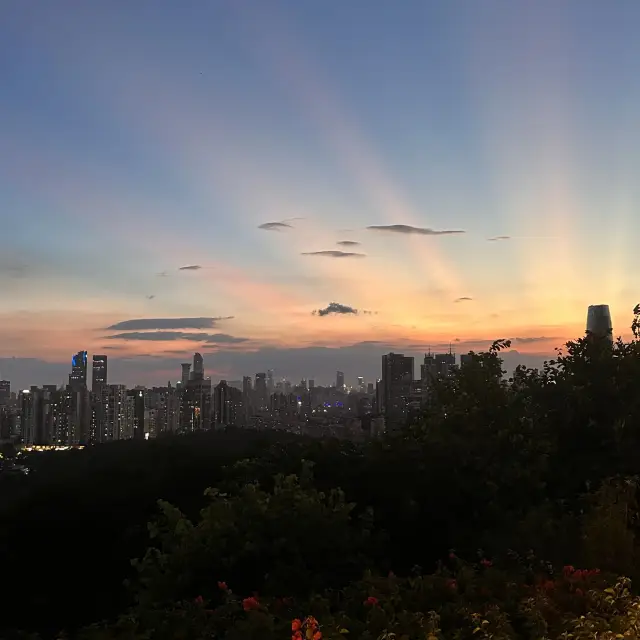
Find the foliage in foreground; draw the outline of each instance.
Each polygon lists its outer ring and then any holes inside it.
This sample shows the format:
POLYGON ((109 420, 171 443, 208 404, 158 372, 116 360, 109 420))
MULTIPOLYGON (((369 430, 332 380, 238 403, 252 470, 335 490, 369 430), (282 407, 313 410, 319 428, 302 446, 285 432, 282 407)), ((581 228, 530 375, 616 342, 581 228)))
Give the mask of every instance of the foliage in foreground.
POLYGON ((447 566, 430 575, 399 578, 391 574, 384 578, 368 576, 342 590, 329 592, 304 600, 285 597, 237 596, 223 580, 212 584, 212 597, 178 601, 161 607, 142 607, 110 627, 93 627, 80 634, 80 640, 159 640, 221 638, 232 640, 308 640, 390 640, 394 639, 459 640, 468 638, 501 639, 519 638, 531 640, 576 638, 585 639, 636 638, 640 625, 640 598, 632 594, 628 578, 611 580, 602 576, 599 570, 578 570, 568 566, 558 575, 549 572, 549 568, 527 559, 510 558, 511 566, 496 569, 491 561, 484 559, 474 565, 467 565, 453 556, 447 566))

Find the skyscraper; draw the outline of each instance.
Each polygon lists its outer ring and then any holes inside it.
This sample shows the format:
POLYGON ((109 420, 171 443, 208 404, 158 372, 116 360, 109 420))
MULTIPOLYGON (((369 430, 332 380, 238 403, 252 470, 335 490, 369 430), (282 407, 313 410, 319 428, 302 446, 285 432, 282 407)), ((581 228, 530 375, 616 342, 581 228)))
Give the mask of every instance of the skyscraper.
POLYGON ((69 376, 69 384, 72 388, 77 389, 86 388, 87 384, 87 351, 78 351, 72 358, 72 370, 69 376))
POLYGON ((255 394, 256 408, 259 410, 266 410, 268 406, 268 392, 265 373, 256 373, 255 378, 255 394))
POLYGON ((613 344, 613 330, 610 310, 608 305, 600 304, 602 305, 592 305, 588 307, 586 331, 588 337, 591 336, 598 338, 604 338, 613 344))
POLYGON ((192 380, 204 380, 204 367, 203 356, 199 353, 195 352, 193 359, 193 369, 192 380))
POLYGON ((340 390, 343 390, 345 385, 344 382, 344 373, 341 371, 337 371, 336 374, 336 388, 340 390))
POLYGON ((406 417, 406 410, 408 399, 412 392, 412 385, 414 377, 414 358, 405 356, 401 354, 390 353, 382 356, 382 394, 383 412, 390 422, 402 423, 406 417))
POLYGON ((98 393, 103 386, 107 384, 107 355, 93 355, 92 362, 92 393, 98 393))
POLYGON ((6 380, 0 380, 0 406, 4 405, 8 405, 10 400, 11 395, 10 390, 10 381, 6 380))
POLYGON ((181 363, 181 381, 183 388, 187 385, 190 377, 190 373, 191 365, 190 363, 181 363))

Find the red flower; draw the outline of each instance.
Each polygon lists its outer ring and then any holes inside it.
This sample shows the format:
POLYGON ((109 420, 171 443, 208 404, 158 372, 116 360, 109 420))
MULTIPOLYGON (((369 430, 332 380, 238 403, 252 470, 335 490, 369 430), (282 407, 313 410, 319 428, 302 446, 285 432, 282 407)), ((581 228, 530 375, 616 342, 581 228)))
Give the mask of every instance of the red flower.
POLYGON ((320 631, 316 631, 313 636, 313 640, 322 640, 322 634, 320 631))
POLYGON ((292 636, 292 640, 302 640, 303 637, 301 631, 297 630, 292 636))
POLYGON ((248 611, 258 609, 260 606, 259 601, 254 596, 246 598, 242 601, 243 610, 248 611))
POLYGON ((301 620, 296 618, 292 621, 292 625, 291 627, 293 632, 299 631, 301 629, 302 625, 302 624, 301 620))
POLYGON ((446 581, 446 585, 449 589, 454 590, 458 589, 457 588, 457 581, 454 579, 450 579, 446 581))
POLYGON ((575 572, 575 568, 573 566, 569 565, 565 566, 564 565, 563 572, 565 575, 574 573, 575 572))
POLYGON ((228 590, 228 586, 226 582, 222 581, 218 581, 217 585, 220 590, 226 591, 228 590))
POLYGON ((456 555, 452 550, 449 554, 449 558, 452 560, 456 559, 457 557, 456 555))
POLYGON ((201 605, 205 602, 204 601, 201 595, 200 595, 195 598, 195 602, 197 605, 201 605))
POLYGON ((583 596, 584 594, 585 593, 581 590, 583 589, 577 588, 575 592, 577 596, 583 596))
POLYGON ((542 585, 545 590, 549 591, 555 589, 555 584, 553 581, 549 580, 547 580, 542 585))
POLYGON ((373 596, 369 596, 364 602, 363 604, 366 606, 376 606, 379 602, 377 598, 373 596))
POLYGON ((487 568, 492 566, 492 561, 487 559, 482 559, 480 562, 480 563, 483 567, 487 568))

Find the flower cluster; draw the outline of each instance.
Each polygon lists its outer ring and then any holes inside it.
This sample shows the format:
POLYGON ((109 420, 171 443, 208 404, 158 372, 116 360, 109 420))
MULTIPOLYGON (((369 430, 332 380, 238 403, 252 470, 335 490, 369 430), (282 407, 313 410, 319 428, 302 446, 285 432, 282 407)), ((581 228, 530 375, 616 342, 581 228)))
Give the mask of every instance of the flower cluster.
POLYGON ((600 570, 598 569, 583 570, 577 569, 570 565, 568 565, 563 568, 563 574, 566 579, 573 581, 585 580, 600 574, 600 570))
POLYGON ((255 610, 260 608, 260 604, 257 598, 253 596, 243 599, 242 604, 244 610, 248 612, 248 611, 255 610))
POLYGON ((292 636, 291 640, 322 640, 322 634, 319 628, 318 621, 313 616, 309 616, 303 621, 297 618, 293 620, 291 626, 292 632, 292 636))

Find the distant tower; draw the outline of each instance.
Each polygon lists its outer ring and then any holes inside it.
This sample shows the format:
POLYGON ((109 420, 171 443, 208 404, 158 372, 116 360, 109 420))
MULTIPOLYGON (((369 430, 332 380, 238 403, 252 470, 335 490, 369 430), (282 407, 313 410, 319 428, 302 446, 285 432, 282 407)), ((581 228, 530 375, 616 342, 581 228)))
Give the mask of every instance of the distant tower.
POLYGON ((72 371, 69 377, 69 385, 75 389, 79 389, 86 388, 87 382, 87 351, 78 351, 72 358, 72 371))
POLYGON ((610 310, 608 305, 590 305, 588 309, 586 330, 587 334, 595 337, 604 338, 613 344, 613 330, 610 310))
POLYGON ((96 393, 107 384, 107 377, 108 359, 107 355, 94 355, 92 363, 92 391, 96 393))
POLYGON ((344 373, 341 371, 337 371, 336 374, 336 388, 342 390, 343 390, 345 386, 344 379, 344 373))
POLYGON ((182 363, 181 366, 182 373, 181 374, 181 382, 183 386, 186 386, 189 380, 191 365, 190 363, 182 363))
POLYGON ((193 359, 193 380, 204 380, 204 367, 203 356, 199 353, 195 353, 193 359))

